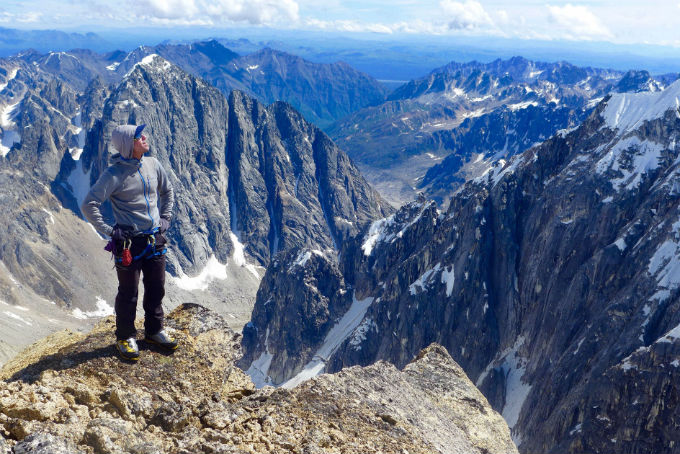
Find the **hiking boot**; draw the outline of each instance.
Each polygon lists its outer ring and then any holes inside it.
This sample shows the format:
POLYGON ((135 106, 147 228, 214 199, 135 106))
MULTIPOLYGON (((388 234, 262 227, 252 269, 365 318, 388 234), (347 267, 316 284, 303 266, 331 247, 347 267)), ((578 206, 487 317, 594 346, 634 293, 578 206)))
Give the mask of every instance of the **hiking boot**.
POLYGON ((177 349, 178 345, 175 339, 171 338, 165 331, 166 330, 162 330, 154 335, 145 335, 145 341, 158 345, 164 348, 169 350, 173 350, 177 349))
POLYGON ((122 358, 127 360, 136 361, 139 359, 139 349, 136 342, 135 338, 132 337, 127 339, 117 340, 116 347, 119 353, 122 358))

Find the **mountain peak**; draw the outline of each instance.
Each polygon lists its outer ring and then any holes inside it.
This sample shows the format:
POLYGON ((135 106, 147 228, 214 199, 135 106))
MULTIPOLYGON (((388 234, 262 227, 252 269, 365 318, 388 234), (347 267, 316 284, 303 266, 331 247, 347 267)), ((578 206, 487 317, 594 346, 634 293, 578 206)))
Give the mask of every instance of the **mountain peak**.
POLYGON ((611 129, 617 129, 621 132, 632 131, 647 121, 663 117, 667 111, 672 109, 676 110, 676 115, 680 115, 677 111, 680 106, 680 81, 676 81, 664 90, 659 92, 623 93, 615 94, 606 102, 606 106, 601 115, 605 120, 605 125, 611 129))
POLYGON ((43 452, 83 452, 122 453, 157 452, 299 452, 305 449, 314 452, 447 452, 451 446, 465 446, 465 452, 517 452, 505 423, 451 359, 434 347, 402 372, 384 362, 366 368, 354 367, 335 375, 322 376, 291 390, 268 388, 256 390, 247 375, 233 365, 240 352, 239 337, 220 316, 196 304, 185 304, 167 315, 167 329, 180 339, 180 349, 170 354, 140 341, 142 355, 138 364, 129 364, 117 359, 113 345, 113 316, 102 321, 88 335, 62 338, 54 343, 50 353, 16 371, 0 383, 0 450, 14 444, 14 452, 23 452, 39 443, 43 452))

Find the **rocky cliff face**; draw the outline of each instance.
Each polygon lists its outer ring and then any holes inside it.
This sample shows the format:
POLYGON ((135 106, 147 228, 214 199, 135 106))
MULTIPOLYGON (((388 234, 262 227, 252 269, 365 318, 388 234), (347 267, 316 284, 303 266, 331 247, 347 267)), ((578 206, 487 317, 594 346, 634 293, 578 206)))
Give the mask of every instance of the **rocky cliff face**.
MULTIPOLYGON (((678 221, 680 214, 678 180, 679 82, 658 93, 618 94, 604 100, 581 126, 570 132, 563 132, 468 183, 451 202, 447 212, 438 212, 433 202, 415 201, 384 220, 376 221, 364 235, 344 245, 338 261, 319 267, 320 255, 310 255, 304 275, 292 292, 317 292, 309 306, 280 307, 267 293, 258 295, 252 328, 244 331, 244 358, 254 358, 251 373, 270 364, 272 381, 294 380, 352 365, 387 360, 400 367, 410 361, 424 345, 438 341, 451 353, 508 423, 521 452, 654 452, 674 450, 678 439, 675 428, 680 312, 678 308, 678 221), (278 326, 265 314, 317 310, 324 302, 334 320, 312 338, 318 341, 304 344, 290 326, 278 326), (321 269, 337 268, 328 286, 317 286, 321 269), (280 367, 301 354, 308 363, 280 367), (353 295, 349 308, 347 303, 336 296, 344 290, 353 295), (334 296, 324 291, 342 288, 334 296)), ((289 265, 271 269, 264 282, 280 282, 289 265)))
POLYGON ((0 298, 10 304, 12 316, 2 321, 2 340, 22 347, 60 326, 77 326, 82 318, 110 313, 116 286, 109 255, 103 251, 104 241, 79 219, 79 204, 108 163, 110 131, 118 124, 145 122, 153 154, 165 165, 176 191, 176 209, 170 236, 168 304, 172 307, 193 297, 198 290, 205 303, 235 317, 242 325, 248 319, 262 270, 276 253, 293 247, 334 248, 359 231, 363 225, 391 212, 391 208, 368 186, 348 158, 320 131, 287 104, 276 103, 268 107, 237 91, 227 100, 220 91, 157 56, 150 56, 130 69, 119 85, 107 87, 104 80, 95 77, 82 92, 38 65, 28 65, 19 60, 1 61, 4 88, 0 92, 3 146, 0 167, 0 183, 10 221, 0 227, 3 292, 0 298), (19 335, 26 326, 33 326, 30 336, 19 335), (207 283, 219 277, 220 284, 209 288, 207 283))
POLYGON ((277 103, 267 107, 237 91, 227 101, 219 91, 190 76, 160 57, 150 56, 135 68, 106 101, 96 144, 87 151, 96 155, 90 181, 95 181, 108 159, 108 138, 115 125, 123 123, 147 124, 146 132, 155 155, 166 167, 176 192, 176 223, 169 235, 178 246, 171 261, 174 271, 201 269, 213 253, 221 263, 233 254, 235 239, 244 244, 245 252, 266 266, 275 253, 302 246, 325 248, 341 245, 345 239, 358 232, 361 226, 391 210, 369 186, 345 155, 317 128, 307 122, 287 104, 277 103))
POLYGON ((25 360, 5 365, 0 384, 0 447, 3 453, 68 453, 312 452, 517 453, 507 427, 444 349, 436 345, 430 346, 401 371, 385 362, 365 368, 349 368, 338 374, 320 377, 293 389, 255 389, 247 376, 232 364, 240 356, 239 335, 233 332, 220 316, 197 305, 184 305, 168 316, 168 329, 181 339, 180 348, 171 355, 142 344, 142 356, 138 364, 126 364, 117 358, 110 343, 113 319, 104 320, 89 335, 59 333, 26 351, 25 360))
POLYGON ((607 70, 577 67, 566 63, 541 63, 516 57, 484 64, 476 62, 450 64, 435 70, 428 76, 408 83, 393 92, 383 104, 363 109, 338 122, 329 129, 330 135, 357 163, 370 182, 391 201, 398 205, 413 200, 418 192, 443 203, 466 181, 480 175, 500 159, 506 159, 546 140, 561 129, 570 129, 581 123, 606 94, 617 91, 660 90, 664 85, 643 72, 624 73, 607 70))

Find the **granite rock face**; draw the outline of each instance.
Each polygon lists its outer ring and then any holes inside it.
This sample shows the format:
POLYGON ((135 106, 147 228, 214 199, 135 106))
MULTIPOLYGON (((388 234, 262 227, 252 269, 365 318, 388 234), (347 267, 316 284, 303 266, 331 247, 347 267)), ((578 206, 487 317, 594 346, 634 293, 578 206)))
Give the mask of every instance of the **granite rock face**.
MULTIPOLYGON (((388 218, 374 222, 364 234, 344 245, 339 255, 336 281, 354 294, 351 308, 331 322, 320 347, 310 349, 287 327, 279 327, 269 319, 253 321, 258 343, 244 336, 244 358, 260 358, 264 351, 272 367, 300 354, 310 360, 302 370, 292 368, 278 381, 384 360, 402 368, 424 347, 435 341, 445 347, 507 421, 521 452, 675 452, 679 435, 676 425, 679 328, 678 228, 680 216, 678 143, 680 83, 675 83, 662 92, 617 94, 605 99, 579 128, 561 133, 466 184, 443 213, 425 199, 410 203, 388 218), (345 334, 336 338, 340 326, 345 334)), ((281 313, 283 307, 263 308, 270 295, 260 294, 253 314, 281 313)), ((305 284, 320 278, 311 259, 305 284)), ((287 307, 285 311, 304 311, 304 307, 287 307)), ((283 274, 290 265, 283 264, 277 271, 283 274)), ((302 284, 292 292, 303 292, 302 284)))
MULTIPOLYGON (((375 219, 393 211, 365 181, 345 154, 287 103, 266 106, 238 91, 227 98, 217 89, 157 56, 146 56, 130 67, 116 86, 94 73, 88 85, 70 84, 77 72, 65 74, 57 62, 68 63, 70 56, 52 57, 49 72, 40 61, 28 65, 22 58, 39 58, 34 55, 0 61, 0 109, 2 116, 0 175, 2 205, 10 221, 0 226, 0 298, 9 304, 12 315, 0 320, 0 341, 23 346, 61 327, 74 328, 90 318, 110 313, 116 286, 109 255, 102 250, 105 243, 80 217, 79 203, 107 165, 111 154, 109 136, 116 124, 144 123, 153 154, 167 170, 176 192, 176 209, 168 235, 171 245, 168 257, 169 285, 168 300, 172 306, 193 298, 191 292, 208 287, 204 277, 183 285, 180 278, 199 275, 210 264, 226 275, 213 293, 201 293, 205 303, 214 308, 230 306, 242 325, 248 318, 263 269, 276 253, 296 247, 335 248, 375 219), (33 327, 29 336, 21 336, 27 326, 33 327)), ((113 224, 107 203, 102 210, 113 224)))
POLYGON ((113 319, 103 321, 90 333, 75 339, 56 338, 32 352, 39 359, 4 367, 0 384, 0 446, 12 453, 81 452, 114 453, 265 452, 322 452, 517 453, 506 425, 441 346, 431 345, 401 371, 383 361, 367 368, 351 367, 336 375, 324 375, 291 390, 268 387, 257 391, 248 377, 233 364, 240 355, 240 336, 232 331, 220 316, 197 305, 183 305, 168 316, 168 329, 180 339, 180 348, 171 355, 143 343, 139 364, 128 364, 117 358, 110 341, 113 319))
POLYGON ((371 220, 390 212, 390 208, 364 180, 348 158, 317 128, 307 122, 287 104, 277 103, 267 107, 239 92, 232 92, 228 100, 216 89, 184 72, 160 57, 148 57, 147 63, 137 65, 106 101, 96 143, 86 151, 95 154, 89 181, 94 182, 105 166, 109 155, 108 138, 112 129, 120 123, 147 124, 146 132, 155 155, 167 169, 176 192, 176 216, 168 235, 177 246, 171 259, 171 271, 201 269, 213 253, 222 264, 234 253, 234 240, 243 243, 246 253, 265 266, 277 252, 303 246, 324 248, 337 246, 371 220))

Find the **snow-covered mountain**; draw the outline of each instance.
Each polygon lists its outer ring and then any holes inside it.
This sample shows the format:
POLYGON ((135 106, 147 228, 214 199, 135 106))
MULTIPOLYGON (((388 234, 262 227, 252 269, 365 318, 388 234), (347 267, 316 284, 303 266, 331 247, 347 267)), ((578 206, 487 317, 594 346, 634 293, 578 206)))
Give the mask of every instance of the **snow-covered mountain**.
POLYGON ((241 366, 262 383, 293 384, 317 373, 385 359, 403 368, 424 344, 442 343, 507 421, 521 452, 664 452, 674 445, 678 435, 675 420, 678 413, 680 332, 680 81, 662 91, 616 94, 606 97, 577 129, 560 132, 543 143, 493 167, 464 186, 444 213, 424 199, 407 204, 394 215, 373 223, 365 233, 343 247, 338 258, 319 251, 291 251, 288 259, 269 269, 262 281, 251 322, 244 330, 244 359, 241 366), (291 324, 288 315, 307 321, 302 325, 291 324))
POLYGON ((329 130, 332 137, 357 163, 368 179, 390 200, 397 204, 408 202, 421 192, 443 204, 447 203, 451 195, 466 181, 478 176, 500 159, 505 159, 547 139, 560 130, 576 127, 609 92, 662 90, 664 83, 655 80, 645 71, 620 72, 608 70, 576 67, 567 63, 540 63, 516 57, 484 64, 476 62, 450 64, 435 70, 427 77, 412 81, 393 92, 385 103, 363 109, 338 122, 329 130))

